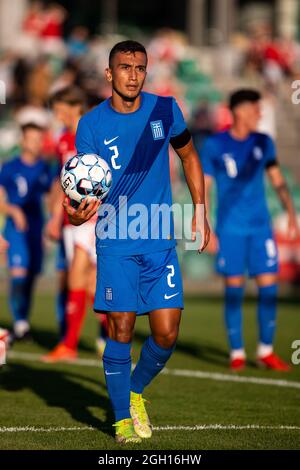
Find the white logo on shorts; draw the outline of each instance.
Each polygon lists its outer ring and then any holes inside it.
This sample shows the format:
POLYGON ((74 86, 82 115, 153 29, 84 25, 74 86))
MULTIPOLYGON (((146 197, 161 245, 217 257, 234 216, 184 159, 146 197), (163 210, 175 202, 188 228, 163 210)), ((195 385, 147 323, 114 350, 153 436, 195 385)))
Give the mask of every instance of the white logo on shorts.
POLYGON ((168 296, 167 294, 164 295, 164 299, 167 300, 172 298, 173 297, 177 296, 179 293, 179 292, 176 293, 168 296))
POLYGON ((268 258, 275 258, 277 255, 277 251, 275 243, 273 239, 267 239, 265 242, 266 253, 267 253, 268 258))

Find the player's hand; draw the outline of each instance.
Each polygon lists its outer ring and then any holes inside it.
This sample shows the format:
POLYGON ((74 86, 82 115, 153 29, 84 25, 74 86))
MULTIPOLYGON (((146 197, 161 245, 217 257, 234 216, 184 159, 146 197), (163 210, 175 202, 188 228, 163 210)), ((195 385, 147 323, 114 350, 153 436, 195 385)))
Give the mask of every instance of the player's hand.
POLYGON ((294 216, 288 216, 288 228, 287 226, 288 232, 288 236, 291 240, 295 240, 299 238, 300 238, 300 228, 298 223, 297 216, 292 215, 294 216))
POLYGON ((27 220, 25 215, 21 208, 17 206, 12 206, 10 214, 18 231, 19 231, 23 232, 27 230, 28 226, 27 220))
POLYGON ((101 201, 97 199, 86 199, 82 201, 77 209, 76 209, 71 206, 68 198, 64 198, 63 206, 66 211, 68 215, 69 220, 71 224, 77 226, 82 224, 86 222, 93 217, 96 213, 98 209, 101 204, 101 201))
POLYGON ((210 233, 210 237, 209 242, 207 246, 207 250, 206 251, 210 254, 215 255, 217 252, 219 247, 219 243, 218 239, 216 235, 212 230, 210 233))
POLYGON ((204 214, 203 227, 201 223, 200 228, 199 225, 196 221, 196 212, 193 217, 192 226, 192 241, 196 241, 196 233, 200 231, 201 233, 201 243, 199 248, 198 251, 200 253, 204 251, 209 241, 210 237, 210 228, 207 220, 205 215, 204 214))
POLYGON ((61 236, 61 229, 62 225, 61 220, 55 217, 51 217, 47 223, 45 228, 45 232, 46 236, 52 240, 56 241, 60 240, 61 236))
POLYGON ((9 243, 5 240, 1 234, 0 235, 0 253, 4 253, 7 249, 9 245, 9 243))

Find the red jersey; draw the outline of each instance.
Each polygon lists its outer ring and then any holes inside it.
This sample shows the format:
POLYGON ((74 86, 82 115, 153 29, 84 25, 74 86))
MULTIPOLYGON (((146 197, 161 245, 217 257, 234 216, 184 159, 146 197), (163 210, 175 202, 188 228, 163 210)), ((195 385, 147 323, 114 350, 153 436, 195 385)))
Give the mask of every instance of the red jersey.
MULTIPOLYGON (((65 163, 73 156, 77 154, 75 143, 76 134, 69 130, 66 130, 61 136, 58 142, 57 147, 57 152, 61 168, 62 168, 65 163)), ((64 211, 63 225, 70 225, 66 211, 64 211)), ((97 214, 91 218, 90 222, 95 222, 97 219, 97 214)))
MULTIPOLYGON (((57 147, 57 152, 61 169, 65 163, 73 156, 77 154, 75 143, 75 133, 67 129, 61 136, 58 142, 57 147)), ((66 211, 64 211, 63 225, 70 225, 66 211)))

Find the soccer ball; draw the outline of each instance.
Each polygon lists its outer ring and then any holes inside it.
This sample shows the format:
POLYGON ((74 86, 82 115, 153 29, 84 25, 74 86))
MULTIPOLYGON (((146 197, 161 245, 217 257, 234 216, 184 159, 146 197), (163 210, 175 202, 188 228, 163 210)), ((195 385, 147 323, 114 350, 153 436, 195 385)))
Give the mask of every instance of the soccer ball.
POLYGON ((106 161, 96 154, 77 154, 69 159, 62 168, 61 175, 61 183, 64 193, 72 200, 79 204, 86 198, 96 198, 102 200, 108 193, 111 187, 112 181, 112 173, 106 161))

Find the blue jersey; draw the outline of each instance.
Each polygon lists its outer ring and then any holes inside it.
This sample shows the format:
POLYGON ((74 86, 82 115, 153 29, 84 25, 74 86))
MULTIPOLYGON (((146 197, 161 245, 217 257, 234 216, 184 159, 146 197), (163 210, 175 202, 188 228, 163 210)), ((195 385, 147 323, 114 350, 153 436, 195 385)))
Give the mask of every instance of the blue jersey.
MULTIPOLYGON (((3 164, 0 173, 0 185, 4 187, 7 195, 7 199, 9 203, 19 206, 23 211, 29 224, 33 226, 41 226, 43 221, 42 204, 42 197, 44 193, 49 191, 53 179, 50 166, 45 162, 41 160, 32 165, 25 164, 20 157, 17 157, 3 164)), ((8 218, 7 225, 13 225, 12 219, 8 218)))
POLYGON ((84 116, 79 123, 76 139, 76 147, 79 153, 96 153, 106 160, 112 170, 113 183, 112 188, 100 210, 96 229, 97 239, 97 253, 106 253, 118 255, 127 254, 139 255, 168 249, 175 246, 173 220, 170 210, 172 203, 168 147, 171 138, 178 136, 185 131, 186 125, 182 113, 173 97, 163 97, 143 92, 139 109, 131 113, 120 113, 112 109, 109 98, 84 116))
POLYGON ((274 144, 271 138, 264 134, 256 132, 251 133, 246 140, 240 141, 232 137, 229 131, 225 131, 208 138, 204 144, 201 154, 201 158, 205 175, 211 176, 215 179, 217 188, 217 233, 232 232, 239 234, 251 235, 258 229, 271 227, 271 222, 266 200, 264 184, 264 178, 265 168, 276 162, 276 152, 274 144))

